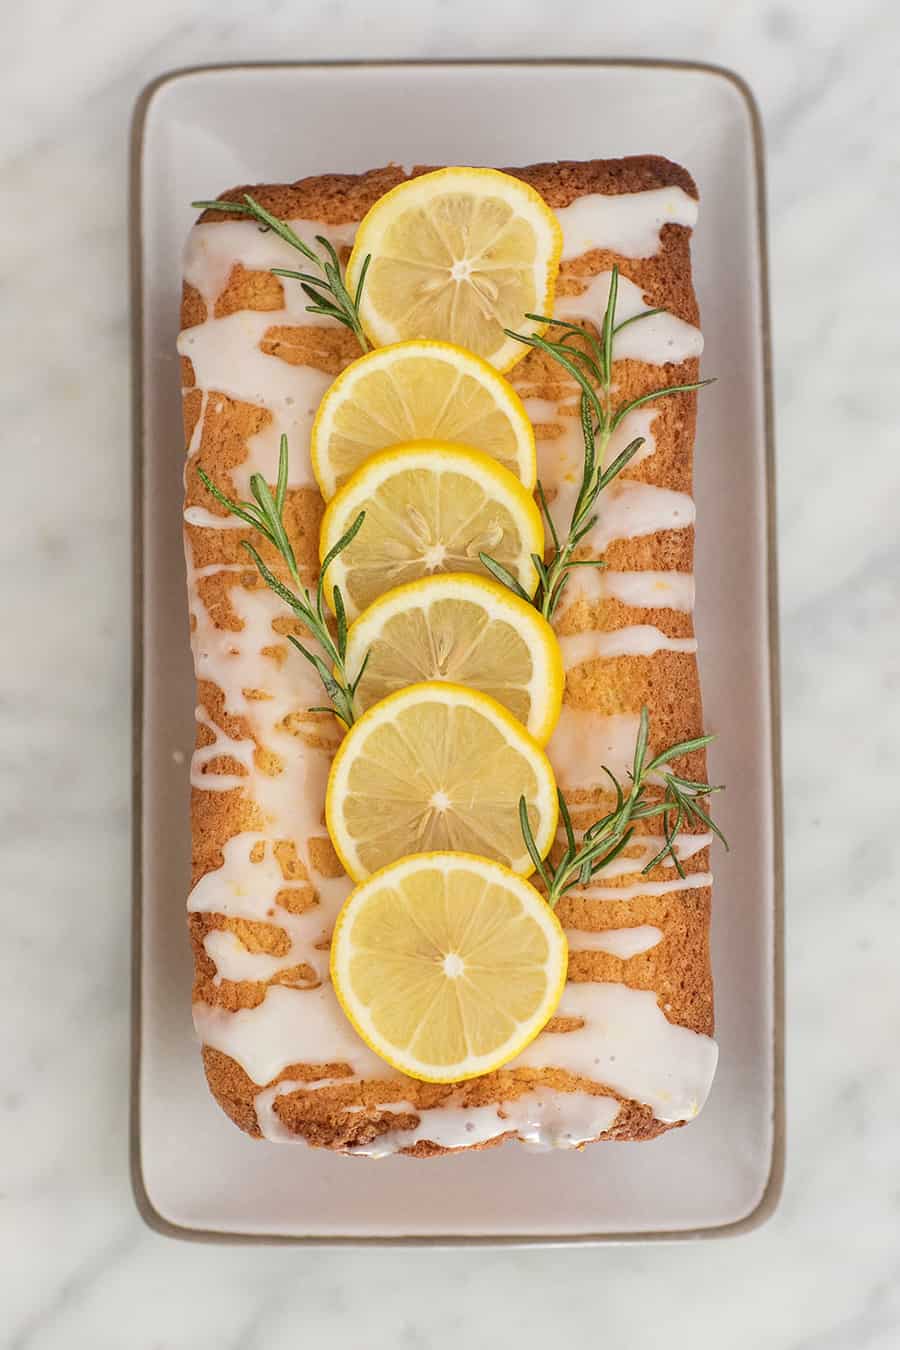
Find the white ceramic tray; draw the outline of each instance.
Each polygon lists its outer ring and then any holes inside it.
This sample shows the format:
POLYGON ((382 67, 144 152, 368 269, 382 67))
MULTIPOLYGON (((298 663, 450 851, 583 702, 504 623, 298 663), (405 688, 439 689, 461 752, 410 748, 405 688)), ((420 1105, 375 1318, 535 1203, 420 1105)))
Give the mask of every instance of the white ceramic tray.
POLYGON ((145 91, 137 109, 134 144, 136 439, 136 666, 135 1051, 132 1155, 137 1203, 150 1223, 174 1235, 358 1241, 617 1241, 730 1232, 758 1223, 777 1203, 781 1171, 781 900, 771 454, 761 142, 753 99, 734 76, 711 68, 626 62, 280 65, 202 69, 172 74, 145 91), (733 845, 730 856, 716 851, 713 942, 720 1066, 710 1100, 698 1121, 649 1144, 601 1144, 575 1154, 533 1155, 516 1146, 423 1163, 402 1157, 373 1162, 298 1147, 257 1144, 232 1126, 208 1095, 190 1022, 191 966, 184 917, 189 852, 187 767, 194 728, 180 521, 183 445, 175 337, 178 320, 181 245, 193 218, 190 203, 241 182, 282 181, 325 171, 359 171, 388 161, 501 165, 646 153, 664 154, 690 168, 703 198, 693 251, 706 346, 703 371, 719 381, 702 395, 696 460, 698 625, 707 725, 722 734, 711 755, 713 779, 729 786, 716 812, 733 845))

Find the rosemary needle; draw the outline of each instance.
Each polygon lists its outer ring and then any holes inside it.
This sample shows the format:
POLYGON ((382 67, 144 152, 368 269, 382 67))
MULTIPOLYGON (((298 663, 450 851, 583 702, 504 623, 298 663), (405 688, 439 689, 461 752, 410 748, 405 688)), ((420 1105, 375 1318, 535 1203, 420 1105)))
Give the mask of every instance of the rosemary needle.
POLYGON ((663 817, 664 845, 641 871, 645 874, 669 857, 682 878, 686 875, 676 851, 676 838, 683 825, 699 823, 716 835, 728 850, 727 840, 698 800, 725 789, 721 786, 688 780, 677 775, 667 768, 669 761, 706 746, 715 738, 711 735, 705 735, 678 743, 648 760, 649 719, 647 709, 642 707, 632 767, 630 774, 631 786, 627 794, 611 770, 603 766, 616 795, 615 808, 589 826, 578 847, 568 807, 562 792, 558 792, 561 819, 566 835, 566 848, 556 866, 541 857, 532 833, 524 795, 519 802, 520 827, 526 847, 547 892, 548 903, 555 908, 563 894, 574 884, 586 885, 626 848, 633 837, 635 820, 663 817), (658 773, 665 785, 663 800, 649 801, 644 796, 649 776, 658 773))
MULTIPOLYGON (((294 589, 286 585, 272 573, 253 544, 246 540, 242 542, 266 584, 289 607, 319 645, 327 660, 289 633, 288 640, 315 668, 338 717, 348 726, 356 719, 355 694, 366 667, 366 657, 354 679, 349 680, 346 672, 347 622, 344 604, 339 587, 334 587, 333 598, 336 621, 336 636, 332 636, 326 616, 324 600, 324 580, 330 563, 348 546, 363 524, 365 513, 361 512, 344 535, 338 540, 323 561, 314 597, 302 583, 294 551, 286 530, 283 517, 288 478, 288 444, 286 435, 281 435, 278 476, 274 497, 262 474, 254 473, 249 481, 255 502, 236 502, 227 497, 199 467, 197 473, 207 489, 228 511, 261 533, 276 550, 286 564, 294 589)), ((333 709, 314 708, 310 711, 329 711, 333 709)))
POLYGON ((580 413, 584 452, 581 483, 565 538, 561 539, 548 507, 542 483, 537 484, 539 502, 551 535, 552 551, 548 562, 534 554, 532 559, 540 582, 533 598, 504 567, 485 553, 479 554, 483 565, 499 580, 526 601, 534 604, 547 619, 552 621, 573 566, 605 566, 602 559, 576 559, 572 556, 598 520, 595 510, 601 492, 620 474, 644 443, 644 437, 634 438, 607 467, 605 457, 612 435, 630 412, 649 402, 674 393, 694 391, 714 381, 709 379, 687 384, 668 386, 645 394, 616 407, 612 402, 613 343, 615 335, 628 325, 661 312, 659 308, 649 309, 616 324, 615 316, 618 290, 618 266, 612 267, 609 294, 599 339, 578 324, 529 313, 524 317, 564 331, 560 340, 505 329, 506 335, 548 355, 574 379, 581 389, 580 413), (586 350, 571 345, 574 336, 585 340, 586 350))
POLYGON ((269 212, 249 194, 245 193, 241 202, 217 201, 196 201, 191 204, 196 209, 208 209, 255 219, 262 230, 270 230, 299 252, 317 269, 319 274, 276 267, 269 269, 275 275, 298 280, 310 303, 306 307, 307 312, 331 317, 354 333, 364 353, 370 348, 359 318, 359 306, 371 257, 367 256, 362 265, 358 282, 353 295, 347 290, 338 256, 331 242, 322 235, 316 235, 316 241, 323 253, 318 253, 303 241, 288 224, 269 212))

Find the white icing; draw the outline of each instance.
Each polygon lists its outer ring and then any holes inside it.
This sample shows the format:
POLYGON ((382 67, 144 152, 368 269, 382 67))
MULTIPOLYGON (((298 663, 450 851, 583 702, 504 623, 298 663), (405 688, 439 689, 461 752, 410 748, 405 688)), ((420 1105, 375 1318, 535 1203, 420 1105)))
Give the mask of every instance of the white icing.
POLYGON ((659 944, 664 938, 663 931, 652 925, 639 925, 634 927, 608 930, 590 931, 567 929, 567 935, 570 951, 600 951, 627 960, 636 955, 643 954, 659 944))
POLYGON ((556 212, 563 230, 563 260, 576 258, 593 249, 602 248, 630 258, 645 258, 659 253, 661 229, 667 222, 692 227, 697 224, 698 202, 677 185, 634 193, 618 194, 588 194, 556 212))
MULTIPOLYGON (((703 349, 703 338, 699 329, 667 312, 662 312, 629 324, 614 336, 613 360, 631 359, 653 365, 677 364, 699 356, 703 349)), ((554 317, 577 322, 588 321, 596 327, 601 325, 608 301, 611 272, 602 272, 591 277, 582 294, 571 296, 557 296, 554 306, 554 317)), ((620 274, 618 281, 616 312, 616 323, 620 323, 654 307, 645 302, 642 289, 620 274)))
MULTIPOLYGON (((577 1147, 596 1138, 611 1128, 621 1108, 615 1098, 583 1092, 561 1093, 540 1085, 513 1101, 504 1101, 484 1107, 447 1106, 424 1109, 406 1101, 386 1103, 375 1108, 381 1114, 415 1114, 420 1122, 412 1128, 386 1131, 370 1143, 353 1146, 346 1150, 353 1155, 381 1158, 425 1140, 441 1148, 457 1149, 483 1143, 509 1133, 536 1151, 577 1147)), ((297 1142, 303 1137, 284 1126, 273 1106, 279 1097, 301 1091, 310 1095, 311 1083, 286 1079, 260 1091, 253 1100, 262 1137, 273 1142, 297 1142)), ((347 1079, 331 1079, 315 1083, 315 1089, 346 1083, 347 1079)), ((361 1105, 349 1105, 343 1108, 349 1114, 367 1109, 361 1105)))
POLYGON ((595 604, 607 599, 615 599, 631 608, 662 608, 688 613, 693 611, 695 590, 693 574, 674 571, 648 571, 628 572, 614 571, 603 568, 579 568, 571 572, 554 618, 557 625, 568 608, 580 600, 595 604))
POLYGON ((552 1089, 539 1087, 503 1107, 507 1126, 515 1127, 518 1139, 536 1151, 564 1148, 574 1148, 597 1138, 613 1127, 621 1106, 615 1098, 581 1092, 561 1094, 552 1089))
MULTIPOLYGON (((186 457, 185 474, 187 470, 187 464, 199 452, 206 412, 208 407, 209 391, 204 388, 201 392, 201 404, 186 451, 186 457)), ((184 395, 195 391, 187 389, 182 391, 184 395)))
POLYGON ((408 1103, 403 1103, 404 1108, 421 1116, 419 1125, 410 1129, 387 1131, 369 1143, 354 1146, 347 1151, 355 1155, 377 1158, 388 1156, 404 1148, 410 1148, 423 1139, 440 1147, 455 1148, 476 1145, 500 1136, 510 1128, 499 1116, 497 1105, 467 1109, 457 1106, 421 1110, 408 1103))
POLYGON ((248 529, 246 522, 234 516, 222 516, 216 515, 205 508, 197 506, 192 506, 185 509, 184 514, 185 522, 195 527, 218 529, 248 529))
MULTIPOLYGON (((273 232, 260 229, 256 222, 238 219, 225 222, 195 224, 188 235, 183 256, 184 280, 199 292, 210 315, 236 264, 248 270, 267 271, 274 267, 303 271, 307 270, 306 261, 299 252, 273 232)), ((316 235, 326 236, 335 247, 353 244, 357 228, 355 221, 337 225, 308 220, 293 220, 288 223, 304 243, 317 250, 316 235)), ((286 278, 279 278, 284 291, 285 308, 280 313, 288 315, 292 321, 316 322, 316 317, 305 315, 304 308, 309 302, 299 285, 286 278)))
POLYGON ((235 981, 267 981, 293 963, 282 958, 249 951, 231 931, 215 929, 207 934, 203 941, 204 949, 216 966, 217 970, 213 983, 219 984, 224 980, 235 981))
POLYGON ((556 1016, 584 1019, 582 1028, 564 1033, 544 1033, 506 1067, 559 1068, 578 1076, 606 1084, 622 1096, 651 1106, 657 1119, 669 1123, 693 1118, 705 1103, 718 1059, 714 1040, 668 1021, 657 1003, 655 993, 611 983, 570 983, 566 987, 556 1016))
POLYGON ((232 738, 224 730, 211 720, 202 706, 195 708, 195 720, 213 733, 214 739, 207 745, 195 748, 191 760, 190 781, 192 786, 214 791, 228 791, 245 786, 252 769, 252 759, 255 747, 252 741, 232 738), (244 773, 206 772, 206 766, 218 757, 228 757, 243 766, 244 773))
POLYGON ((637 538, 660 531, 686 528, 693 525, 695 518, 694 500, 688 494, 645 483, 618 478, 600 495, 597 523, 581 542, 591 555, 602 555, 612 541, 637 538))
MULTIPOLYGON (((184 260, 184 279, 201 294, 207 309, 206 321, 182 331, 177 341, 178 352, 191 360, 197 388, 204 390, 204 401, 212 390, 268 410, 272 417, 266 426, 248 441, 248 459, 233 471, 235 489, 241 496, 248 496, 250 474, 260 471, 270 482, 276 479, 280 436, 287 434, 290 448, 290 486, 316 486, 308 453, 310 428, 319 403, 333 377, 309 366, 292 364, 262 351, 259 344, 270 328, 288 326, 339 327, 333 319, 306 312, 309 301, 298 282, 280 277, 285 305, 278 311, 239 311, 216 319, 214 306, 233 269, 238 264, 249 270, 266 270, 275 266, 304 271, 304 261, 299 253, 273 233, 261 231, 252 221, 195 225, 188 238, 184 260)), ((317 221, 290 221, 295 232, 313 247, 316 234, 327 236, 335 246, 352 243, 357 225, 327 226, 317 221)), ((194 451, 199 445, 205 402, 191 443, 194 451)))
MULTIPOLYGON (((201 878, 189 897, 188 909, 275 923, 287 933, 291 946, 282 958, 249 951, 230 933, 207 934, 206 949, 218 966, 218 978, 267 980, 280 971, 302 964, 310 965, 320 979, 327 978, 327 955, 316 946, 326 940, 351 883, 344 877, 328 878, 317 874, 309 841, 323 835, 322 813, 330 756, 327 751, 299 742, 288 722, 308 725, 306 710, 321 699, 315 674, 272 628, 272 620, 283 615, 282 603, 269 590, 250 591, 236 585, 230 591, 231 604, 244 626, 238 633, 217 628, 196 593, 192 594, 192 612, 197 620, 192 640, 198 677, 213 680, 223 692, 225 713, 244 717, 252 734, 244 740, 227 735, 200 707, 197 719, 214 731, 214 743, 194 751, 190 776, 193 786, 217 792, 243 788, 261 811, 267 833, 244 832, 230 839, 223 848, 223 866, 201 878), (266 841, 292 841, 303 870, 318 893, 319 904, 296 916, 276 902, 280 891, 302 890, 308 883, 285 881, 269 843, 260 863, 250 857, 266 841), (226 753, 243 768, 243 774, 209 772, 210 761, 226 753), (258 762, 257 744, 279 756, 280 772, 265 772, 258 762), (283 663, 261 651, 264 647, 281 645, 288 652, 283 663)), ((329 727, 315 726, 316 735, 328 734, 329 727)), ((339 734, 336 722, 333 731, 335 745, 339 734)), ((341 1017, 335 1001, 334 1017, 341 1017)))
POLYGON ((327 1064, 347 1064, 356 1076, 367 1079, 385 1079, 394 1075, 394 1071, 365 1045, 341 1012, 330 984, 309 990, 301 990, 277 985, 269 987, 263 1000, 258 1006, 233 1012, 200 1002, 193 1004, 193 1015, 196 1032, 203 1043, 231 1057, 241 1066, 253 1082, 262 1086, 268 1084, 290 1066, 298 1063, 327 1064))
POLYGON ((604 716, 593 711, 580 709, 564 704, 556 728, 546 749, 559 786, 564 790, 610 785, 602 766, 606 766, 623 782, 633 762, 636 736, 639 728, 639 717, 635 714, 620 714, 604 716))
MULTIPOLYGON (((695 517, 694 502, 688 494, 619 477, 601 494, 596 506, 597 522, 580 546, 591 555, 598 557, 613 540, 635 538, 662 530, 684 528, 693 524, 695 517)), ((542 438, 537 441, 539 477, 548 496, 550 513, 559 532, 566 534, 580 487, 583 461, 583 443, 579 420, 560 416, 556 424, 564 428, 564 435, 554 438, 542 438)), ((645 443, 631 461, 632 465, 656 451, 652 428, 657 411, 644 408, 635 410, 624 419, 611 438, 605 457, 607 465, 634 439, 643 436, 645 443)), ((589 574, 597 569, 576 569, 575 578, 580 573, 589 574)), ((579 584, 587 586, 598 584, 583 579, 579 584)))
POLYGON ((290 451, 290 483, 291 487, 313 486, 315 482, 308 453, 310 430, 320 399, 334 377, 309 366, 296 366, 262 350, 259 345, 265 333, 278 321, 272 314, 241 311, 185 330, 178 338, 178 352, 192 361, 198 386, 222 392, 231 398, 267 409, 272 415, 267 425, 248 441, 249 458, 232 472, 238 494, 246 496, 249 490, 249 475, 260 471, 271 482, 277 477, 278 447, 282 433, 288 436, 290 451))
MULTIPOLYGON (((537 438, 538 475, 549 500, 550 513, 560 534, 567 533, 573 510, 581 484, 584 455, 584 445, 578 413, 573 417, 561 415, 547 421, 562 429, 562 435, 537 438)), ((656 443, 652 429, 657 413, 654 408, 640 408, 629 413, 612 435, 603 462, 608 465, 634 440, 641 436, 645 442, 630 460, 630 468, 655 453, 656 443)), ((528 399, 525 407, 532 405, 545 400, 528 399)), ((608 489, 601 495, 600 508, 608 489)))
POLYGON ((224 844, 222 867, 203 876, 188 897, 188 910, 275 924, 285 931, 291 944, 281 957, 249 951, 231 931, 214 930, 205 936, 204 947, 217 966, 216 983, 225 980, 267 981, 280 972, 301 964, 311 966, 318 980, 328 979, 328 952, 320 947, 328 942, 342 898, 342 888, 323 889, 323 900, 296 915, 276 901, 280 893, 310 893, 309 882, 285 879, 265 835, 245 833, 234 836, 224 844), (259 862, 250 860, 253 850, 265 850, 259 862))
POLYGON ((413 1111, 420 1116, 419 1124, 411 1129, 385 1132, 370 1144, 355 1146, 348 1152, 369 1157, 384 1157, 424 1140, 443 1148, 456 1149, 483 1143, 509 1133, 536 1151, 575 1148, 598 1137, 612 1127, 619 1112, 619 1102, 614 1098, 582 1092, 563 1093, 544 1087, 538 1087, 516 1099, 487 1106, 466 1108, 454 1106, 422 1110, 404 1102, 401 1109, 413 1111))
POLYGON ((603 571, 603 579, 608 594, 628 606, 639 608, 667 608, 686 613, 693 612, 695 596, 694 574, 675 571, 648 571, 634 572, 603 571))
POLYGON ((585 887, 574 887, 567 892, 567 896, 592 901, 620 901, 648 897, 656 897, 680 891, 709 888, 712 884, 713 878, 711 873, 691 873, 684 877, 674 877, 670 880, 660 881, 641 880, 633 884, 621 886, 604 886, 593 882, 585 887))
POLYGON ((685 653, 696 653, 697 641, 693 638, 675 638, 668 636, 657 628, 647 625, 636 625, 610 631, 587 631, 558 638, 566 670, 570 670, 579 665, 596 659, 623 656, 648 656, 663 650, 685 653))

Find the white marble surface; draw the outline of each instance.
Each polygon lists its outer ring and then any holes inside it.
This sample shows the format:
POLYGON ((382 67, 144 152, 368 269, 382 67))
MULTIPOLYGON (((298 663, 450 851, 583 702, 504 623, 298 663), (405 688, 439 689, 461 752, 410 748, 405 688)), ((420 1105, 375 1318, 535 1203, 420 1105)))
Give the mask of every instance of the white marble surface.
POLYGON ((6 1070, 0 1100, 0 1344, 22 1350, 193 1350, 295 1346, 299 1341, 368 1350, 594 1343, 746 1350, 888 1350, 900 1342, 900 1077, 895 1070, 900 1019, 896 953, 900 836, 895 817, 900 739, 900 457, 896 439, 900 295, 896 242, 900 204, 900 19, 894 2, 742 3, 701 0, 612 8, 566 0, 328 2, 163 0, 141 7, 102 0, 33 0, 5 17, 0 66, 0 338, 5 376, 0 390, 8 501, 2 538, 4 622, 0 710, 4 915, 0 960, 6 1070), (125 213, 128 116, 144 82, 175 65, 246 58, 564 55, 695 57, 734 66, 749 79, 762 104, 769 141, 777 393, 788 864, 789 1167, 781 1210, 762 1231, 727 1243, 593 1251, 311 1251, 184 1246, 151 1234, 136 1216, 127 1180, 128 934, 129 389, 125 213))

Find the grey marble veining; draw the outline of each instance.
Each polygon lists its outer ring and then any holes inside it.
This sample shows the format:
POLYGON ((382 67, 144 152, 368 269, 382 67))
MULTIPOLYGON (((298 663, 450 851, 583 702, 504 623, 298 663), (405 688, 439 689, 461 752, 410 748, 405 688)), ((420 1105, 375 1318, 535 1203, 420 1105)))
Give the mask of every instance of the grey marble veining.
POLYGON ((0 557, 4 609, 0 717, 4 921, 0 957, 6 1040, 1 1098, 0 1343, 23 1350, 61 1347, 280 1350, 304 1341, 369 1350, 594 1343, 750 1350, 890 1350, 900 1342, 900 1086, 895 1064, 900 1022, 896 951, 900 837, 896 821, 900 751, 900 454, 897 449, 900 281, 895 245, 900 208, 900 19, 894 3, 729 3, 701 0, 617 8, 525 0, 383 3, 312 3, 169 0, 141 8, 98 0, 40 0, 19 8, 0 50, 0 336, 3 364, 0 407, 7 489, 0 557), (766 1228, 740 1241, 660 1248, 524 1252, 302 1251, 179 1246, 147 1232, 134 1212, 127 1179, 129 667, 129 389, 125 215, 128 117, 140 86, 167 68, 222 59, 567 54, 699 58, 736 67, 757 91, 768 130, 777 397, 788 882, 789 1172, 781 1209, 766 1228))

